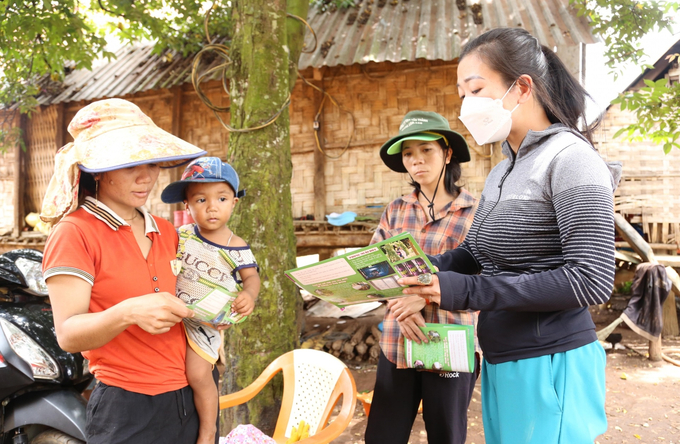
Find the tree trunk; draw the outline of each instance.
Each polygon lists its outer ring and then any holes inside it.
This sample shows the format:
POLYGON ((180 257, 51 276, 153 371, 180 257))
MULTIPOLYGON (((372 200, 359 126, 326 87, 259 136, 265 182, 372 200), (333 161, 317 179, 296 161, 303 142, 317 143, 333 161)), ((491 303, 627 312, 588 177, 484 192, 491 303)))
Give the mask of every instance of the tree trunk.
MULTIPOLYGON (((243 133, 231 132, 229 143, 229 162, 233 164, 247 193, 237 206, 229 226, 251 246, 259 265, 262 284, 255 310, 246 322, 227 330, 225 343, 226 369, 223 379, 222 392, 229 393, 242 389, 254 381, 264 368, 277 357, 298 345, 297 315, 301 301, 297 288, 282 272, 295 267, 296 245, 293 226, 290 186, 292 171, 289 132, 289 114, 286 108, 273 124, 261 129, 243 133)), ((277 113, 284 105, 292 89, 288 54, 300 54, 290 49, 285 0, 237 0, 233 2, 234 31, 230 52, 233 64, 230 79, 231 127, 247 128, 261 125, 277 113)), ((282 394, 282 380, 278 376, 256 397, 245 406, 227 410, 222 413, 223 433, 241 423, 251 423, 270 435, 274 429, 282 394)), ((306 16, 306 8, 298 9, 298 15, 306 16)), ((306 0, 289 0, 297 6, 300 1, 307 5, 306 0)), ((300 32, 305 28, 292 26, 300 32)))

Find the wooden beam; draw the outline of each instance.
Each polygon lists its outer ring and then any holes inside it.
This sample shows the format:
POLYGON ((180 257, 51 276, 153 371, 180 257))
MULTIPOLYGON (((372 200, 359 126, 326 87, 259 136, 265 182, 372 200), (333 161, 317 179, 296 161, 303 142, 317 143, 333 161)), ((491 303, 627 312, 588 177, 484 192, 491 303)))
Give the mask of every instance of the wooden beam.
MULTIPOLYGON (((654 243, 647 243, 653 250, 667 250, 674 251, 679 250, 678 245, 676 244, 654 243)), ((624 248, 629 247, 629 242, 615 242, 615 247, 620 248, 624 248)))
POLYGON ((657 263, 654 252, 650 246, 642 237, 627 221, 624 216, 618 213, 615 213, 615 225, 618 232, 630 246, 641 258, 643 262, 657 263))
POLYGON ((372 233, 354 233, 348 232, 346 233, 318 233, 310 234, 296 233, 297 245, 297 249, 314 247, 321 248, 343 248, 364 247, 370 244, 372 233))

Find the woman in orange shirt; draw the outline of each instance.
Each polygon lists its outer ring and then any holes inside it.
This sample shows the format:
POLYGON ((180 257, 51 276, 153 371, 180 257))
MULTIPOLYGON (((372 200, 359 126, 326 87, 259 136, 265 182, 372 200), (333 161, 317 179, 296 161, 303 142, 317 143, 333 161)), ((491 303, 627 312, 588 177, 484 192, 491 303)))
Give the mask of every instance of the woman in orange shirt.
POLYGON ((78 112, 68 127, 75 140, 57 152, 54 174, 43 202, 41 218, 53 227, 45 247, 43 269, 53 309, 54 322, 60 347, 69 352, 82 352, 90 362, 90 369, 99 381, 87 404, 87 443, 196 443, 198 420, 185 374, 186 342, 180 321, 194 314, 175 296, 176 271, 172 266, 176 257, 177 234, 169 222, 151 215, 144 207, 162 167, 176 166, 206 153, 160 129, 132 103, 119 99, 109 99, 92 103, 78 112))

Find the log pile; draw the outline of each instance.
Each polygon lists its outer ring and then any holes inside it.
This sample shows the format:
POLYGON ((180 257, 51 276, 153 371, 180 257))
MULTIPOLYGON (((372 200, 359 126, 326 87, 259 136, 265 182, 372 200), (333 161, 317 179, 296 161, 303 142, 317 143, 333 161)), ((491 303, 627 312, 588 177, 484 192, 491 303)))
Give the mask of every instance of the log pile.
POLYGON ((370 364, 377 364, 380 353, 380 348, 379 344, 381 333, 377 326, 357 323, 348 323, 340 332, 337 338, 327 340, 322 349, 343 360, 359 362, 366 362, 370 364))

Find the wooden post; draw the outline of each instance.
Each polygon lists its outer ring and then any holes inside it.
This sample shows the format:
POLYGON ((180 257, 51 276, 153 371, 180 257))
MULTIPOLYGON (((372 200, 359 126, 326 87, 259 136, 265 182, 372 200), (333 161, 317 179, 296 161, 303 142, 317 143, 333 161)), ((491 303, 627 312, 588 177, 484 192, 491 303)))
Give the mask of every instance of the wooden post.
MULTIPOLYGON (((14 219, 12 235, 16 238, 19 237, 24 226, 24 181, 25 177, 23 169, 23 164, 24 154, 20 142, 16 143, 14 153, 14 165, 13 172, 14 176, 13 180, 14 184, 14 197, 13 201, 14 207, 14 219)), ((27 139, 28 118, 26 114, 21 114, 19 126, 22 132, 21 136, 25 143, 27 139)))
POLYGON ((678 336, 679 332, 679 328, 677 315, 675 303, 675 293, 671 291, 663 305, 663 323, 662 336, 678 336))
MULTIPOLYGON (((314 150, 314 178, 313 182, 314 190, 314 219, 318 221, 325 221, 326 207, 325 169, 326 156, 320 151, 318 145, 314 150)), ((323 117, 324 113, 322 112, 315 123, 319 127, 317 132, 318 142, 322 148, 324 144, 323 131, 323 117)), ((323 74, 320 70, 315 68, 314 71, 313 83, 317 86, 323 89, 323 74)), ((313 90, 314 100, 314 108, 315 112, 318 110, 324 97, 320 92, 313 90)))
POLYGON ((672 290, 663 305, 663 325, 662 336, 676 336, 680 334, 680 327, 678 324, 678 320, 675 302, 675 295, 680 293, 680 277, 673 267, 666 267, 667 276, 668 276, 672 283, 672 290))
MULTIPOLYGON (((615 213, 615 222, 616 228, 619 233, 630 245, 636 253, 640 256, 643 261, 658 264, 658 263, 651 247, 629 223, 621 214, 615 213)), ((649 359, 652 361, 658 361, 662 360, 662 344, 660 335, 658 339, 653 341, 649 341, 649 359)), ((665 311, 665 303, 664 305, 664 313, 665 311)), ((661 319, 665 319, 664 315, 661 319)), ((677 317, 676 319, 676 327, 677 325, 677 317)))
MULTIPOLYGON (((181 119, 182 117, 181 111, 182 105, 182 89, 180 84, 169 89, 173 93, 172 102, 172 106, 171 113, 172 111, 171 124, 171 133, 177 137, 182 138, 181 130, 182 131, 181 119)), ((182 167, 178 167, 169 169, 169 178, 171 183, 180 180, 183 169, 182 167)), ((183 210, 185 206, 181 203, 172 204, 171 207, 170 221, 173 222, 173 211, 183 210)))
POLYGON ((64 104, 65 103, 61 102, 56 105, 56 120, 55 124, 56 128, 55 137, 55 143, 58 150, 66 144, 66 131, 64 109, 64 104))
POLYGON ((580 43, 575 45, 559 45, 556 52, 561 60, 576 79, 583 84, 583 77, 581 73, 582 69, 581 63, 582 61, 582 48, 580 43))

